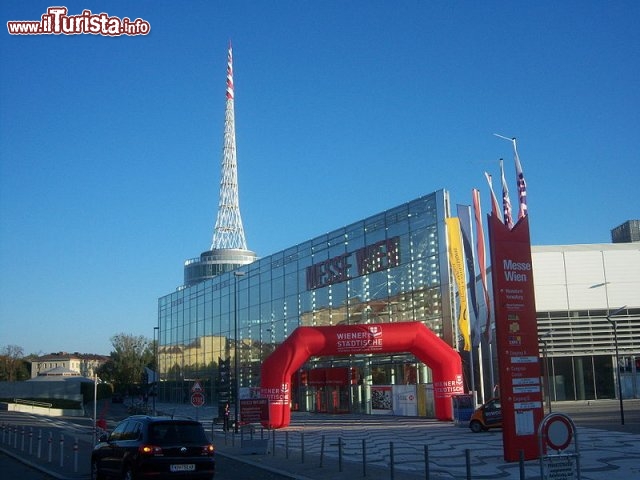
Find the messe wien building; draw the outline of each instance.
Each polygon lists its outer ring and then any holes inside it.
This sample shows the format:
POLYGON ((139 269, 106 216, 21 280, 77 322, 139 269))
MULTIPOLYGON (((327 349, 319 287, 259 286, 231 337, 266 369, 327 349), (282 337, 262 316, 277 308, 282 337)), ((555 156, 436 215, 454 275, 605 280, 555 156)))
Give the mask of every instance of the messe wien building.
MULTIPOLYGON (((209 405, 219 405, 240 398, 260 397, 262 363, 299 327, 335 327, 420 322, 463 358, 464 370, 464 391, 477 390, 479 399, 488 399, 498 381, 494 347, 484 341, 475 347, 473 359, 463 351, 457 316, 457 297, 448 257, 445 218, 450 217, 449 192, 440 190, 200 282, 180 288, 158 300, 158 400, 165 402, 188 403, 192 387, 197 380, 209 405)), ((606 398, 616 398, 616 379, 622 379, 625 398, 640 396, 639 377, 640 337, 631 333, 640 331, 640 243, 532 248, 541 365, 549 377, 544 384, 553 401, 606 398), (616 315, 616 336, 607 316, 624 306, 616 315), (615 345, 619 350, 619 368, 615 368, 615 345)), ((434 399, 442 386, 435 382, 432 368, 410 351, 312 356, 292 375, 289 402, 293 411, 434 416, 434 399)), ((353 335, 344 341, 360 341, 353 335)))

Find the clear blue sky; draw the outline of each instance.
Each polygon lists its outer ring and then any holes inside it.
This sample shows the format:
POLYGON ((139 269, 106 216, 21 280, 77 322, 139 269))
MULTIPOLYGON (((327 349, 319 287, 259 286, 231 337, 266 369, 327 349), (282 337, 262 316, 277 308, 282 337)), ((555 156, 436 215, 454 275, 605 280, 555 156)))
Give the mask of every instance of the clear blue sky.
POLYGON ((528 187, 532 244, 609 243, 611 228, 640 216, 639 184, 640 172, 640 2, 636 1, 301 1, 74 1, 58 2, 3 0, 0 5, 3 28, 0 50, 0 346, 19 344, 27 354, 72 351, 109 354, 112 335, 123 333, 152 337, 157 318, 157 299, 182 284, 183 262, 209 248, 217 209, 223 133, 227 44, 233 42, 236 95, 235 104, 241 210, 248 247, 262 257, 443 187, 450 191, 453 203, 470 203, 471 188, 481 188, 485 213, 490 208, 485 169, 499 179, 498 159, 504 157, 513 200, 516 204, 511 143, 492 136, 493 132, 516 138, 528 187), (73 15, 83 10, 150 22, 150 35, 110 38, 97 35, 13 36, 5 28, 8 20, 38 20, 50 5, 65 5, 73 15))

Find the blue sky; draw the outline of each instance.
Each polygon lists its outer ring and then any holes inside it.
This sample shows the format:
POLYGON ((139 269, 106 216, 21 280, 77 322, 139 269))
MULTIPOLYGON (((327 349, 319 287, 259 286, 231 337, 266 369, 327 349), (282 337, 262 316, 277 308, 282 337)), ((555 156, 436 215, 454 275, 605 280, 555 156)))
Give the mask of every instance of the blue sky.
POLYGON ((313 1, 81 1, 51 2, 2 0, 0 7, 3 29, 0 54, 0 346, 20 345, 26 354, 58 351, 110 353, 112 335, 123 333, 152 337, 157 318, 157 299, 182 284, 183 262, 209 248, 217 209, 223 134, 227 44, 234 43, 235 103, 241 210, 248 246, 262 257, 441 188, 449 189, 453 203, 471 203, 471 188, 481 188, 484 212, 490 209, 484 170, 499 178, 498 159, 504 158, 514 204, 516 192, 511 144, 491 134, 515 137, 528 186, 532 244, 609 243, 611 229, 629 219, 640 218, 638 183, 640 176, 640 1, 567 1, 313 1), (5 27, 8 20, 38 20, 50 5, 65 5, 73 15, 88 9, 121 18, 143 18, 152 26, 149 35, 110 38, 98 35, 9 35, 5 27))

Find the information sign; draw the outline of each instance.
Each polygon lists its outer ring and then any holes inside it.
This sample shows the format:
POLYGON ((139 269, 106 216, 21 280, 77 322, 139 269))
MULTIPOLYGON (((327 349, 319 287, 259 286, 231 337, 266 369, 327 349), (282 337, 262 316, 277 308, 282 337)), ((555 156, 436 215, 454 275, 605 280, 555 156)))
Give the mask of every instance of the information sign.
POLYGON ((524 452, 524 460, 530 460, 539 457, 536 433, 543 415, 541 376, 532 264, 528 217, 521 218, 511 230, 491 214, 488 219, 491 249, 491 257, 500 384, 500 394, 503 417, 503 446, 505 461, 519 461, 520 452, 524 452))
POLYGON ((544 480, 578 480, 575 455, 552 455, 544 458, 544 480))
POLYGON ((268 399, 264 398, 259 398, 255 399, 240 399, 240 415, 242 423, 253 423, 268 422, 269 416, 268 399))

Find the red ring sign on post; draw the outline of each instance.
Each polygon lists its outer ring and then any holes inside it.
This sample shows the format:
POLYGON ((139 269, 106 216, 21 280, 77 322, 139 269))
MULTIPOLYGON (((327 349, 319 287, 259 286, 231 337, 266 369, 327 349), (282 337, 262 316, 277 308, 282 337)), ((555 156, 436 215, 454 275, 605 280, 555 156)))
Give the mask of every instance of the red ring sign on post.
POLYGON ((574 422, 567 415, 560 413, 550 413, 541 422, 538 429, 538 437, 540 457, 540 478, 547 479, 567 480, 580 479, 578 435, 574 422), (573 443, 573 450, 564 450, 573 443), (553 450, 557 453, 549 454, 548 450, 553 450))
POLYGON ((191 402, 194 407, 200 407, 204 405, 205 403, 205 398, 203 394, 199 392, 193 392, 191 396, 191 402))
POLYGON ((547 445, 553 449, 559 451, 566 449, 571 443, 573 436, 572 431, 573 429, 569 421, 563 416, 553 416, 548 419, 543 428, 543 435, 547 445))

